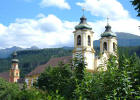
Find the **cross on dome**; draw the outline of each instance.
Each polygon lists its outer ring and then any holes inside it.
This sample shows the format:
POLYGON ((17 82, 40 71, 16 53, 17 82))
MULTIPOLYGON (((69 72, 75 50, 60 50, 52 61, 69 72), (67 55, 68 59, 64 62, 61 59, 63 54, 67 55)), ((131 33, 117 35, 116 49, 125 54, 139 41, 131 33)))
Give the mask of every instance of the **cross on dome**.
POLYGON ((107 25, 109 25, 109 17, 107 17, 107 25))
POLYGON ((85 12, 85 7, 82 8, 83 13, 83 17, 85 12))

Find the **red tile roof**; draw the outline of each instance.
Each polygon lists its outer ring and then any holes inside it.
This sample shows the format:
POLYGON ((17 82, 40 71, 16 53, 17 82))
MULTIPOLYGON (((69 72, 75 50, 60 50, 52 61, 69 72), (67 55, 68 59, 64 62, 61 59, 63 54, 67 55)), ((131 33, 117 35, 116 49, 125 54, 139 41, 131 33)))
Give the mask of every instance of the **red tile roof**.
POLYGON ((9 81, 9 72, 2 72, 1 74, 0 72, 0 77, 8 81, 9 81))
POLYGON ((49 60, 46 64, 41 65, 37 67, 32 71, 28 74, 27 73, 27 77, 30 76, 42 73, 46 68, 47 67, 49 66, 54 67, 58 65, 60 63, 58 62, 63 62, 65 64, 70 63, 72 58, 71 56, 64 56, 66 57, 53 58, 49 60))

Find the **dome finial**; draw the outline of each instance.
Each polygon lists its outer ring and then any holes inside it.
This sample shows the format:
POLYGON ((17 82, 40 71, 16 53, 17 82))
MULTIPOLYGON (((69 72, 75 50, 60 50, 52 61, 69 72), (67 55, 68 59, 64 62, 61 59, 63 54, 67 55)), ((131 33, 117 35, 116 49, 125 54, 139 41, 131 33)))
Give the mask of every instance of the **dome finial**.
POLYGON ((83 17, 85 14, 85 7, 82 8, 83 13, 83 17))
POLYGON ((109 17, 107 15, 107 25, 109 25, 109 17))

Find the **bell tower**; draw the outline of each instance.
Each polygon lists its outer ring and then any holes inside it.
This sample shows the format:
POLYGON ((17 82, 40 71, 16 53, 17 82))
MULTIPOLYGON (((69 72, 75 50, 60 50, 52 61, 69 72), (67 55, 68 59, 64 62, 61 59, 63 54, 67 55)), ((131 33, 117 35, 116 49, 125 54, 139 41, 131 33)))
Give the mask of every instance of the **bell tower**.
POLYGON ((116 34, 112 32, 111 27, 109 24, 108 20, 110 19, 108 17, 107 20, 107 25, 105 27, 105 31, 101 34, 100 45, 100 52, 103 53, 112 54, 116 55, 117 47, 117 41, 116 34))
POLYGON ((9 74, 10 78, 9 76, 9 82, 13 83, 18 81, 18 80, 20 77, 20 71, 18 67, 18 64, 19 60, 17 58, 17 53, 15 51, 12 56, 11 67, 9 74))
POLYGON ((76 26, 75 27, 75 31, 73 32, 74 34, 74 47, 73 54, 73 58, 78 57, 76 58, 83 57, 86 64, 87 64, 86 67, 87 70, 94 70, 94 64, 95 52, 93 48, 93 36, 94 32, 93 32, 91 27, 87 24, 87 19, 84 15, 83 13, 83 15, 80 19, 80 23, 76 26))

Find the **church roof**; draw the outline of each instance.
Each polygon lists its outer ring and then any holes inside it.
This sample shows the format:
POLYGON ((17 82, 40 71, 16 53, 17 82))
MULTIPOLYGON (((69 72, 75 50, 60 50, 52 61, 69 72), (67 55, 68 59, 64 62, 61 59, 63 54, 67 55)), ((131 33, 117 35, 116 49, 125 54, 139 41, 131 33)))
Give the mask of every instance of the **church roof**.
POLYGON ((83 15, 80 19, 80 23, 77 25, 75 27, 76 30, 83 29, 88 29, 92 30, 93 29, 89 26, 91 25, 88 25, 86 21, 88 19, 83 15))
POLYGON ((108 36, 116 37, 116 35, 113 31, 112 33, 111 27, 108 23, 105 27, 105 32, 101 34, 101 37, 110 37, 108 36))
POLYGON ((9 72, 3 72, 1 73, 0 74, 0 78, 2 78, 8 81, 9 81, 9 72))
POLYGON ((70 62, 72 58, 71 56, 64 56, 66 57, 53 58, 49 60, 46 64, 41 65, 37 67, 27 75, 27 77, 30 76, 42 73, 48 66, 54 67, 58 65, 60 63, 58 62, 63 62, 65 64, 70 63, 70 62))

